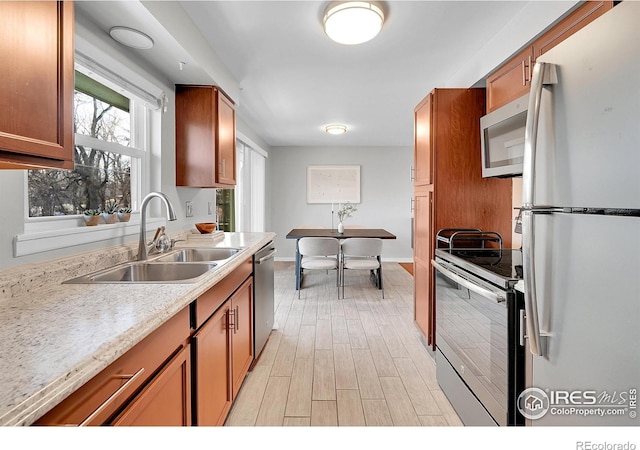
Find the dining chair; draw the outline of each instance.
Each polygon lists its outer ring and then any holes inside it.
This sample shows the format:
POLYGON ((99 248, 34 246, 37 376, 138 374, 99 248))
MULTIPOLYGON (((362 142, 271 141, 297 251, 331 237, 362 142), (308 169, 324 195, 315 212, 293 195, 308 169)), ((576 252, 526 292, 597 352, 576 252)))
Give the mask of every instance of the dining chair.
MULTIPOLYGON (((339 299, 340 293, 340 243, 337 239, 329 237, 303 237, 298 240, 298 249, 300 256, 300 279, 302 280, 302 272, 305 270, 336 270, 336 283, 339 299)), ((298 292, 298 298, 300 298, 300 292, 302 288, 302 281, 298 292)))
POLYGON ((377 238, 348 238, 343 241, 341 245, 341 275, 342 297, 344 299, 344 292, 345 270, 365 270, 369 271, 374 279, 376 287, 382 291, 382 297, 384 300, 384 292, 382 276, 382 264, 381 260, 382 244, 382 240, 377 238))

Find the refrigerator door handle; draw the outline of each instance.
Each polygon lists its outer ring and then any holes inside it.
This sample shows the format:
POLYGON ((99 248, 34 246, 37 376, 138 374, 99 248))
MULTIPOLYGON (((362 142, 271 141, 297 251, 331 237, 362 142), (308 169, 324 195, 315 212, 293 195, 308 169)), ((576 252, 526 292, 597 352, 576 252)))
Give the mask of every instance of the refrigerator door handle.
POLYGON ((556 66, 552 64, 539 62, 534 65, 531 83, 531 93, 529 99, 525 128, 524 157, 523 166, 523 185, 522 190, 523 208, 530 209, 534 204, 535 165, 537 145, 537 137, 542 96, 542 92, 544 85, 557 84, 557 77, 556 66))
POLYGON ((540 332, 536 289, 535 270, 534 247, 534 212, 529 210, 522 211, 522 250, 523 264, 524 286, 524 301, 526 322, 527 336, 529 339, 529 347, 530 351, 533 355, 544 356, 542 341, 544 334, 540 332))

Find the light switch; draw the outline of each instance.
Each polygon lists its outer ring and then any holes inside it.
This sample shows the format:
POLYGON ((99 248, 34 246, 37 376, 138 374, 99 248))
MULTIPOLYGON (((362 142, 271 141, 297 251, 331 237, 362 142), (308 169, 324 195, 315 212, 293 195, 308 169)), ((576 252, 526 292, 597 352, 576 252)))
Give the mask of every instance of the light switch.
POLYGON ((213 214, 213 202, 209 201, 208 204, 208 214, 211 215, 213 214))
POLYGON ((186 217, 192 217, 193 215, 193 205, 192 201, 187 201, 186 204, 186 217))

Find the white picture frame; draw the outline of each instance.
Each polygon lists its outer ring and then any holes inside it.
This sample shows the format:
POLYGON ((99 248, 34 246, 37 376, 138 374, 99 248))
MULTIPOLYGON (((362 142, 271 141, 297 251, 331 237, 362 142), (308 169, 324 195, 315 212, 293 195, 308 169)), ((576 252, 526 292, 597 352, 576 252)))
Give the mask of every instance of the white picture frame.
POLYGON ((307 167, 307 203, 311 204, 316 203, 360 203, 360 165, 311 165, 307 167))

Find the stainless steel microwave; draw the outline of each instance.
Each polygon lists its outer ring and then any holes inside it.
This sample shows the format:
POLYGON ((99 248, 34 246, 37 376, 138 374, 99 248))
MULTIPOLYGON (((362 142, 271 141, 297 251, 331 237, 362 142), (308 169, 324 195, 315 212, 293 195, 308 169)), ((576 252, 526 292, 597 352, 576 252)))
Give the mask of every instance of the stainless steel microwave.
POLYGON ((529 95, 526 95, 511 102, 482 117, 480 121, 481 133, 482 177, 513 177, 522 175, 524 154, 524 148, 525 128, 529 95))

